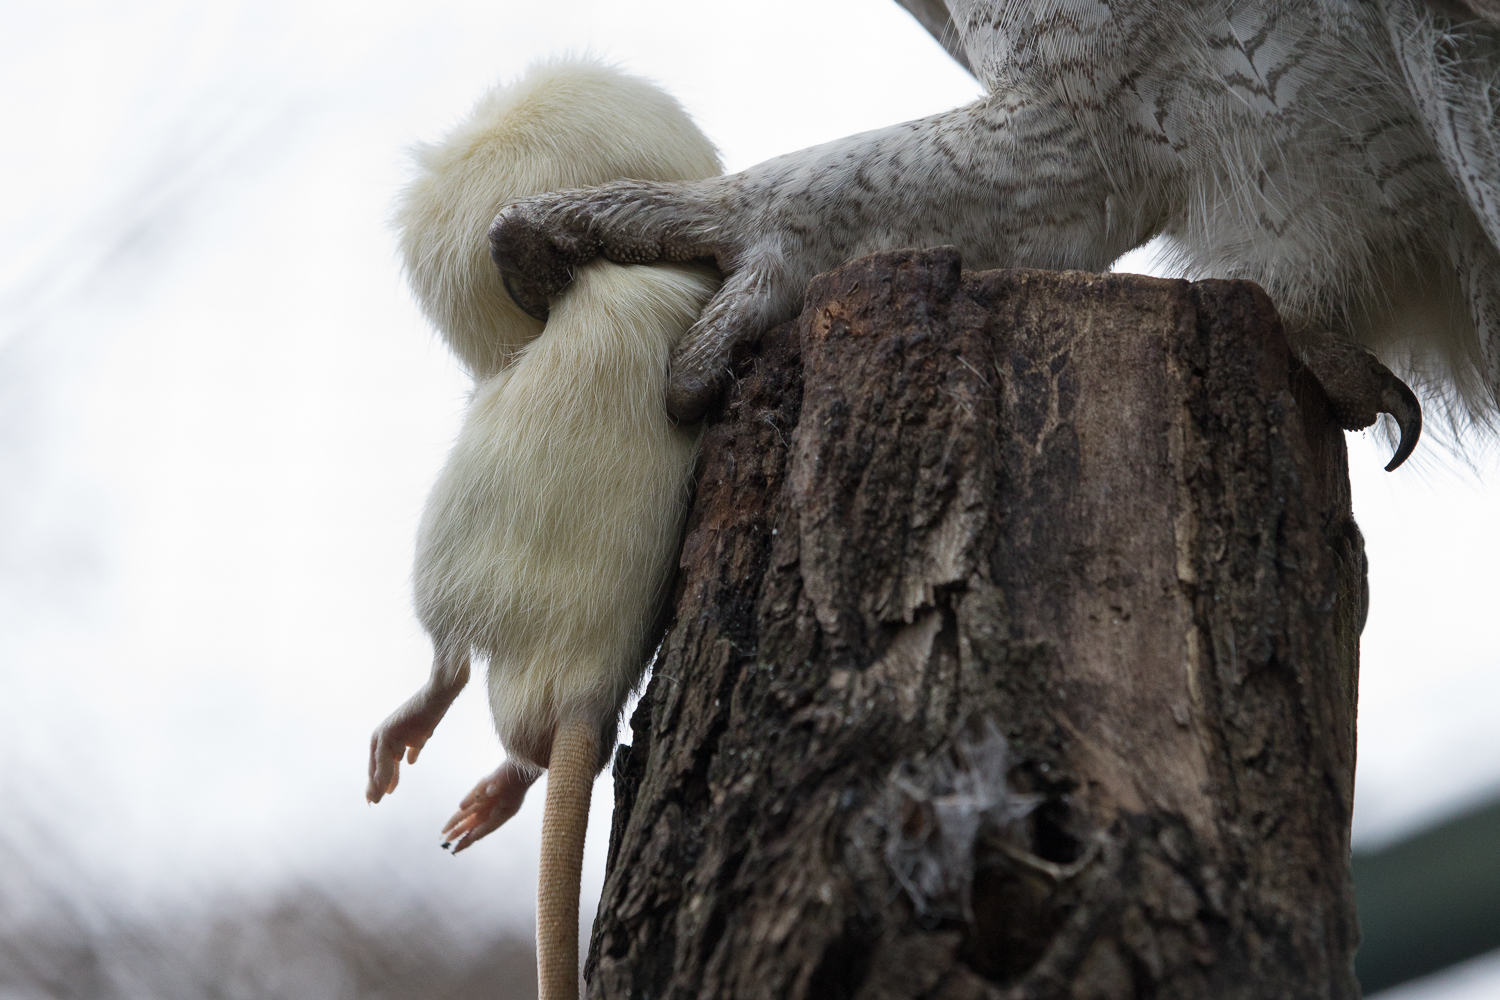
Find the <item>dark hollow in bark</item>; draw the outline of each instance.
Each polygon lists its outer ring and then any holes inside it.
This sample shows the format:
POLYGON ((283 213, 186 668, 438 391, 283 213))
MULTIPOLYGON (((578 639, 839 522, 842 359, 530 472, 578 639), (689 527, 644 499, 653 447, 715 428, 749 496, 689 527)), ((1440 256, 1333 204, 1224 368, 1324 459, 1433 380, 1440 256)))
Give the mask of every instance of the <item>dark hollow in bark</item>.
POLYGON ((1350 514, 1344 443, 1318 387, 1291 359, 1271 303, 1254 284, 1017 270, 963 274, 955 250, 879 253, 814 280, 800 318, 772 332, 749 358, 706 433, 672 625, 616 766, 617 798, 607 881, 589 949, 590 998, 1067 998, 1071 999, 1358 997, 1349 965, 1357 937, 1348 867, 1358 636, 1365 608, 1362 540, 1350 514))

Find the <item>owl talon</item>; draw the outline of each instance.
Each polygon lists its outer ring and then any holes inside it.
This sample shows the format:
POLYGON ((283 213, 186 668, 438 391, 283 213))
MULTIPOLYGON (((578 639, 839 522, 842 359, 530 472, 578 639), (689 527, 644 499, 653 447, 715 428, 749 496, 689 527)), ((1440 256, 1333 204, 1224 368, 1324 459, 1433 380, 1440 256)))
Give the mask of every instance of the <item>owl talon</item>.
POLYGON ((1399 443, 1390 461, 1385 467, 1385 471, 1392 472, 1406 461, 1415 449, 1422 430, 1422 415, 1420 403, 1414 392, 1399 378, 1387 372, 1388 383, 1382 394, 1382 410, 1395 418, 1400 430, 1399 443))
POLYGON ((545 322, 548 318, 550 311, 548 297, 534 286, 527 283, 520 275, 501 271, 502 285, 514 303, 524 312, 536 319, 545 322))
POLYGON ((1299 353, 1302 361, 1323 389, 1331 405, 1335 420, 1344 430, 1360 430, 1373 424, 1380 413, 1390 414, 1397 422, 1400 432, 1397 448, 1385 469, 1392 472, 1406 461, 1416 447, 1422 428, 1421 404, 1413 391, 1370 352, 1352 340, 1328 337, 1306 346, 1299 353))

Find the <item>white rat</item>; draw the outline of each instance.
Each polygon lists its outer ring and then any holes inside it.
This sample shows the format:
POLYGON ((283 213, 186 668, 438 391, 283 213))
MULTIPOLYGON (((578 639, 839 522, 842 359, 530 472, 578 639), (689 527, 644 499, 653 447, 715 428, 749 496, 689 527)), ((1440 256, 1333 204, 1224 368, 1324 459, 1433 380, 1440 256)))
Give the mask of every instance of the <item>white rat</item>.
POLYGON ((699 179, 720 173, 717 152, 673 99, 650 84, 594 62, 566 59, 534 67, 517 82, 491 90, 443 141, 418 150, 419 175, 404 191, 396 217, 410 283, 425 313, 476 380, 464 426, 428 501, 419 532, 414 578, 416 610, 435 647, 430 681, 378 728, 372 737, 367 798, 374 803, 396 787, 402 754, 412 763, 468 677, 471 655, 487 659, 491 709, 508 760, 470 792, 443 830, 455 854, 514 816, 531 782, 548 769, 537 918, 540 995, 545 1000, 577 997, 579 876, 592 781, 610 755, 623 702, 640 680, 679 550, 698 439, 698 428, 676 425, 663 409, 669 354, 720 284, 717 271, 695 264, 623 265, 600 260, 580 268, 569 288, 553 302, 545 326, 512 303, 490 258, 486 229, 501 206, 525 195, 628 178, 661 181, 699 179))

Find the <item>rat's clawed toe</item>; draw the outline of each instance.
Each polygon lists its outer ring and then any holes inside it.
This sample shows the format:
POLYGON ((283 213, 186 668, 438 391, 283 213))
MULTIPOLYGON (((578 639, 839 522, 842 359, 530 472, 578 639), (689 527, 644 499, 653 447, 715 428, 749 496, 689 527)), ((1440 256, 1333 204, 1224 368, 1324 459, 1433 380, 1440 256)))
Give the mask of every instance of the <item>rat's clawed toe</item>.
POLYGON ((443 848, 457 854, 505 823, 518 811, 530 786, 540 776, 538 771, 507 759, 501 767, 478 783, 461 801, 459 809, 447 822, 441 831, 444 838, 443 848))
POLYGON ((376 804, 386 795, 395 790, 399 777, 400 752, 392 753, 389 741, 383 738, 385 726, 383 726, 372 735, 368 764, 368 780, 366 794, 367 803, 376 804))
POLYGON ((375 804, 397 787, 402 756, 413 765, 453 700, 468 680, 467 659, 459 659, 450 664, 440 657, 432 680, 380 724, 371 737, 368 765, 367 801, 375 804))

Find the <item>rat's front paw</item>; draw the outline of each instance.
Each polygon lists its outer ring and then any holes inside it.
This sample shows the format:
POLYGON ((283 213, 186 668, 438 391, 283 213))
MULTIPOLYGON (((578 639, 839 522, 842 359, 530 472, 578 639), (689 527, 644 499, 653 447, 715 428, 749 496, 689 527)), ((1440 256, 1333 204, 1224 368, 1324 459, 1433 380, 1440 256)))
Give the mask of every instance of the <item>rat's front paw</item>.
POLYGON ((401 706, 376 729, 371 738, 368 766, 367 802, 378 803, 384 795, 394 791, 399 781, 399 766, 404 754, 408 763, 415 763, 421 750, 432 735, 452 699, 443 701, 433 696, 429 689, 424 689, 401 706))
POLYGON ((469 651, 439 641, 435 654, 432 674, 427 684, 386 719, 372 734, 368 762, 367 802, 375 803, 395 789, 399 779, 399 766, 404 753, 410 763, 415 763, 420 752, 469 678, 469 651))

